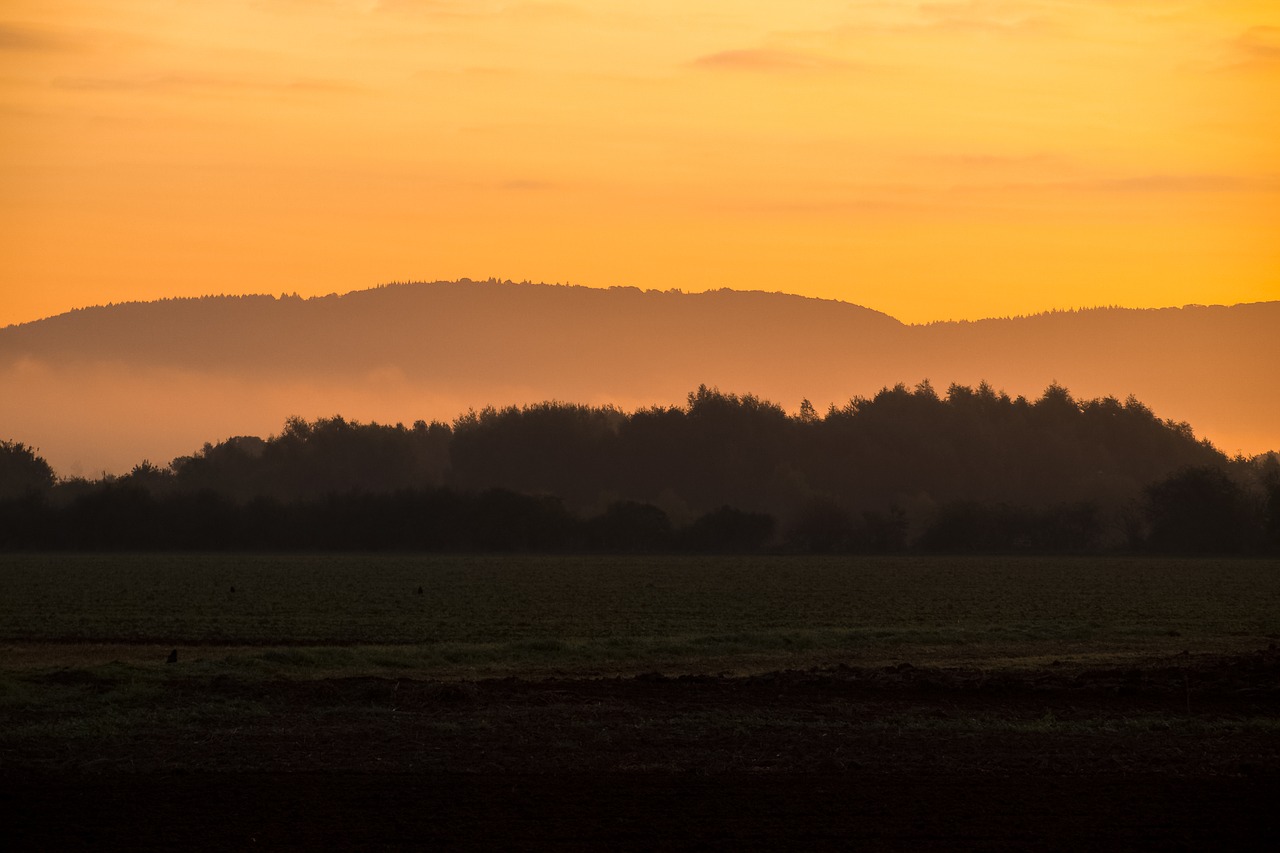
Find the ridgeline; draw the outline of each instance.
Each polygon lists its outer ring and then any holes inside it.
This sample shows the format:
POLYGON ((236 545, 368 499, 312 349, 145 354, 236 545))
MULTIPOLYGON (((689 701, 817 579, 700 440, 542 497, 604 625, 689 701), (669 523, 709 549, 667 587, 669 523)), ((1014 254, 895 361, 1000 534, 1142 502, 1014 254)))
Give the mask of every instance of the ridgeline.
POLYGON ((822 410, 903 382, 912 385, 927 376, 939 389, 989 380, 1012 394, 1033 397, 1055 382, 1086 398, 1134 395, 1162 416, 1195 424, 1198 434, 1231 453, 1255 454, 1280 447, 1280 395, 1266 393, 1278 369, 1274 330, 1280 327, 1280 302, 1142 310, 1102 308, 1011 318, 912 326, 860 305, 784 294, 725 290, 690 293, 556 286, 490 280, 401 284, 323 297, 226 296, 101 306, 0 330, 0 423, 6 436, 40 444, 59 474, 126 473, 140 457, 176 457, 214 436, 268 433, 292 415, 312 420, 337 414, 364 422, 448 419, 471 408, 568 400, 633 408, 652 404, 677 405, 699 384, 754 393, 794 411, 805 397, 822 410))

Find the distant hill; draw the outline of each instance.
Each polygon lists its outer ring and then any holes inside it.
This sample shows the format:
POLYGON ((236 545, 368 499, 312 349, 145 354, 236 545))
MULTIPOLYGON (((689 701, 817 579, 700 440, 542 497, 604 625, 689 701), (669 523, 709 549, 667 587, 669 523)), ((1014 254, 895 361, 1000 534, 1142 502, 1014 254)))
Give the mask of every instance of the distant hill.
POLYGON ((1280 369, 1280 302, 1154 310, 1096 309, 1003 319, 910 326, 863 306, 784 294, 722 290, 697 294, 465 281, 394 285, 312 299, 260 296, 165 300, 84 309, 0 330, 0 436, 38 446, 60 474, 126 470, 144 457, 163 463, 220 436, 276 433, 290 414, 388 421, 450 420, 470 407, 557 400, 633 407, 682 401, 699 384, 760 395, 794 411, 805 397, 822 409, 900 382, 912 386, 926 378, 943 394, 950 383, 974 385, 984 380, 1015 395, 1037 396, 1055 380, 1079 398, 1135 395, 1162 417, 1185 422, 1230 454, 1280 448, 1280 398, 1273 386, 1280 369))

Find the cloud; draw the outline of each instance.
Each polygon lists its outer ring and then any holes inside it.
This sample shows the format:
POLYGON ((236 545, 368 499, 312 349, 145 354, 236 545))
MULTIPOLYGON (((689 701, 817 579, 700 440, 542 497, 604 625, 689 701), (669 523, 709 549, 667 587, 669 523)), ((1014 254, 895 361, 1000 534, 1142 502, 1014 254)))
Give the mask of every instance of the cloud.
MULTIPOLYGON (((886 184, 856 183, 826 186, 826 190, 838 190, 838 197, 785 205, 786 209, 829 211, 914 206, 932 206, 946 199, 950 201, 970 196, 1041 194, 1048 192, 1062 192, 1082 194, 1159 195, 1215 193, 1280 193, 1280 175, 1168 174, 1150 174, 1115 178, 1064 180, 1021 178, 1000 181, 976 176, 967 181, 928 180, 907 184, 886 184)), ((1059 161, 1048 157, 1043 163, 1056 165, 1059 161)), ((782 210, 783 205, 773 205, 782 210)))
POLYGON ((556 189, 558 185, 553 182, 533 179, 511 179, 497 183, 495 188, 502 191, 519 192, 538 192, 556 189))
POLYGON ((914 159, 948 166, 992 170, 1020 169, 1029 168, 1061 170, 1071 165, 1061 156, 1047 153, 1015 154, 1016 155, 975 153, 945 153, 922 155, 914 159))
POLYGON ((1186 63, 1185 68, 1192 71, 1211 73, 1267 72, 1280 68, 1280 26, 1259 25, 1249 27, 1233 38, 1219 39, 1214 42, 1216 56, 1211 59, 1198 60, 1186 63))
POLYGON ((695 68, 711 70, 762 72, 842 71, 857 68, 854 64, 812 54, 787 50, 767 49, 744 49, 723 51, 698 57, 689 64, 695 68))
POLYGON ((1049 22, 1042 15, 1028 11, 1027 4, 1015 4, 982 0, 973 0, 973 2, 939 2, 918 4, 917 10, 922 20, 912 28, 964 32, 992 32, 1001 33, 1046 28, 1049 22))
MULTIPOLYGON (((341 9, 369 15, 388 14, 410 17, 475 19, 514 18, 529 21, 554 21, 586 18, 590 15, 585 9, 573 4, 562 2, 533 2, 489 4, 477 9, 478 4, 464 0, 330 0, 331 4, 341 9)), ((313 0, 269 0, 282 8, 309 11, 315 6, 313 0)))
POLYGON ((1235 192, 1280 192, 1280 176, 1248 176, 1209 174, 1154 174, 1124 178, 1082 182, 1076 186, 1086 189, 1114 192, 1149 193, 1212 193, 1235 192))
POLYGON ((1034 1, 1006 2, 1002 0, 937 0, 937 2, 909 3, 862 3, 853 7, 854 14, 844 22, 825 30, 791 34, 802 37, 841 40, 866 36, 895 35, 903 36, 939 34, 966 35, 1011 35, 1053 31, 1062 12, 1054 4, 1034 1))
POLYGON ((864 3, 854 6, 852 14, 824 28, 780 31, 772 33, 770 43, 806 52, 813 50, 838 55, 868 48, 875 50, 887 42, 896 45, 920 44, 931 50, 939 40, 1005 40, 1042 39, 1063 33, 1061 10, 1047 4, 1035 2, 1012 3, 995 0, 974 0, 974 2, 864 3))
POLYGON ((528 3, 519 3, 504 7, 499 14, 506 16, 525 20, 546 21, 582 20, 589 17, 588 13, 582 8, 566 3, 532 2, 528 3))
POLYGON ((1048 190, 1091 193, 1140 194, 1257 193, 1269 193, 1280 192, 1280 175, 1187 174, 1153 174, 1111 178, 1053 181, 1031 181, 956 185, 950 189, 956 192, 1042 192, 1048 190))
POLYGON ((326 16, 341 14, 368 17, 389 14, 406 16, 441 17, 472 17, 474 4, 463 0, 254 0, 253 5, 259 9, 287 15, 326 16))
POLYGON ((74 49, 78 44, 64 35, 52 31, 3 21, 0 25, 0 51, 54 52, 74 49))
POLYGON ((52 81, 53 87, 67 90, 139 92, 253 91, 275 93, 340 93, 357 91, 359 87, 339 81, 318 79, 301 79, 278 81, 255 80, 225 76, 177 73, 116 77, 59 77, 52 81))
POLYGON ((731 205, 716 203, 715 207, 722 210, 730 210, 735 213, 745 212, 765 215, 804 216, 828 217, 833 216, 852 216, 864 214, 887 214, 908 212, 922 209, 928 204, 917 195, 906 191, 900 191, 895 194, 873 195, 860 195, 855 192, 843 198, 830 199, 735 202, 731 205))
POLYGON ((1249 29, 1236 39, 1232 46, 1232 51, 1239 60, 1251 64, 1267 64, 1280 63, 1280 27, 1272 26, 1256 26, 1249 29))

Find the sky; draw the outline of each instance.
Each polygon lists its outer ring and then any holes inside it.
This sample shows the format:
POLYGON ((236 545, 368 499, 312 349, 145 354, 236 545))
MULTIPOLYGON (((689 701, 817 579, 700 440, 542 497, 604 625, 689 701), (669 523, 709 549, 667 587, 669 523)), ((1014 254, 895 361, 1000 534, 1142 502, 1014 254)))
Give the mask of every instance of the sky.
POLYGON ((856 302, 911 322, 1000 316, 1096 305, 1143 307, 1280 300, 1280 4, 1272 0, 971 0, 967 2, 859 2, 855 0, 592 0, 540 3, 433 0, 5 0, 0 21, 0 327, 92 304, 221 293, 341 293, 388 281, 490 278, 696 291, 724 287, 788 292, 856 302))

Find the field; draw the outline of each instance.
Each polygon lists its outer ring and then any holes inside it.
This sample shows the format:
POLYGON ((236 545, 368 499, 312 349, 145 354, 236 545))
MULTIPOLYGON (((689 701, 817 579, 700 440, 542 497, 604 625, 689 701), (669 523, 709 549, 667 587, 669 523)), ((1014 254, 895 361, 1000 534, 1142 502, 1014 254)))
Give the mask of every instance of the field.
POLYGON ((304 849, 322 842, 370 848, 549 846, 578 849, 671 847, 984 848, 1246 848, 1280 839, 1271 807, 1280 774, 1280 564, 1275 561, 1103 559, 892 559, 153 555, 143 556, 12 555, 0 558, 0 791, 11 805, 10 836, 31 849, 268 845, 304 849))

